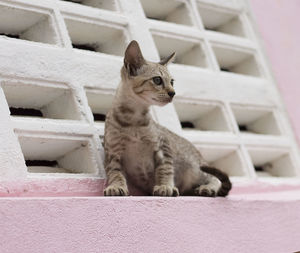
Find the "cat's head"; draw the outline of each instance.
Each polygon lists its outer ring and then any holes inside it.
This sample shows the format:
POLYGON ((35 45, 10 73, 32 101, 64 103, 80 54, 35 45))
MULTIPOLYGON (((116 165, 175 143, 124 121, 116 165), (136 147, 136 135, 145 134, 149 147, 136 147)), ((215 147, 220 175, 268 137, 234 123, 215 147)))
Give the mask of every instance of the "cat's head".
POLYGON ((167 64, 174 59, 175 53, 172 54, 158 63, 150 62, 145 60, 138 44, 136 41, 131 41, 127 48, 125 52, 124 63, 122 70, 122 78, 129 86, 128 88, 132 90, 135 95, 144 102, 150 105, 157 105, 162 106, 172 101, 175 94, 174 86, 174 81, 171 76, 167 68, 167 64))

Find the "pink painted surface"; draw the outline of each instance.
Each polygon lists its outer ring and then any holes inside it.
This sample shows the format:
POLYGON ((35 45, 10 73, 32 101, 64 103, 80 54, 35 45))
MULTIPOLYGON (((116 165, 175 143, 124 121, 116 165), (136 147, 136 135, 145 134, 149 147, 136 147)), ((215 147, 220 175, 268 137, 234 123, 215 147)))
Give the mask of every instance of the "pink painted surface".
POLYGON ((299 30, 300 18, 300 1, 296 0, 250 0, 250 4, 252 8, 257 26, 263 42, 265 51, 271 64, 272 71, 278 84, 280 92, 285 104, 293 127, 295 132, 298 143, 300 144, 300 87, 299 83, 300 79, 300 34, 299 30))
POLYGON ((30 197, 34 196, 37 197, 41 196, 45 197, 54 196, 99 196, 103 195, 103 189, 105 183, 103 179, 96 179, 82 178, 84 179, 58 178, 55 179, 51 178, 46 179, 29 179, 25 180, 5 181, 1 181, 0 188, 0 197, 30 197))
POLYGON ((271 199, 267 201, 230 199, 192 198, 167 198, 137 197, 117 198, 92 197, 88 198, 22 198, 17 200, 4 198, 0 200, 0 243, 1 253, 16 252, 28 253, 67 252, 105 252, 109 253, 120 252, 140 253, 197 252, 273 252, 294 252, 300 249, 300 200, 286 201, 282 199, 271 199))
MULTIPOLYGON (((48 178, 46 179, 32 179, 9 181, 1 181, 0 186, 0 197, 42 197, 83 196, 103 196, 103 193, 105 185, 105 179, 83 178, 82 179, 76 178, 48 178)), ((138 189, 132 185, 128 185, 129 190, 131 195, 138 196, 145 196, 146 194, 138 189)))
MULTIPOLYGON (((84 178, 82 179, 58 178, 54 179, 49 178, 47 179, 33 179, 10 181, 1 181, 0 188, 0 197, 48 197, 87 196, 103 196, 103 190, 105 186, 105 180, 101 179, 84 178)), ((230 196, 235 195, 239 195, 265 193, 276 193, 286 191, 300 191, 300 184, 289 184, 285 183, 275 184, 256 181, 255 180, 247 183, 237 184, 233 183, 233 187, 230 192, 230 196)), ((129 185, 129 191, 131 196, 145 196, 147 194, 134 187, 133 185, 129 185)))

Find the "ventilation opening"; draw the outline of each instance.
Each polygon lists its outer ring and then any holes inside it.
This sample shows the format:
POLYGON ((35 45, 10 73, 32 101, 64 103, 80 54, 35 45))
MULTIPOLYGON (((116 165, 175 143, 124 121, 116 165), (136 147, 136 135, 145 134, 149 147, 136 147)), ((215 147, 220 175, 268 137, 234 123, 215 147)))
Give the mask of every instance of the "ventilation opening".
POLYGON ((245 132, 249 131, 246 125, 240 125, 239 123, 238 127, 241 132, 245 132))
POLYGON ((221 71, 230 72, 230 70, 226 68, 220 68, 221 71))
POLYGON ((97 8, 113 11, 116 11, 117 9, 116 3, 115 0, 62 0, 64 1, 76 3, 80 4, 97 8))
POLYGON ((25 162, 27 167, 28 166, 41 166, 56 167, 58 166, 58 162, 56 161, 39 160, 27 160, 25 162))
POLYGON ((96 52, 97 52, 97 45, 81 44, 72 44, 73 48, 75 48, 85 50, 96 52))
POLYGON ((161 59, 168 57, 171 53, 176 52, 176 57, 173 63, 196 66, 206 68, 207 66, 207 60, 200 41, 195 41, 183 40, 175 38, 168 37, 156 34, 153 34, 153 38, 155 42, 158 51, 161 59))
POLYGON ((15 34, 16 35, 5 33, 0 33, 0 36, 5 36, 11 38, 19 39, 21 37, 19 35, 15 34))
POLYGON ((43 117, 43 115, 41 111, 36 109, 31 109, 25 108, 27 109, 21 108, 9 107, 10 111, 10 114, 13 116, 21 116, 38 117, 43 117))
POLYGON ((221 70, 228 72, 253 76, 257 76, 257 77, 261 76, 261 74, 259 70, 258 64, 253 53, 251 53, 243 51, 239 51, 232 48, 221 47, 217 46, 213 46, 213 50, 214 52, 221 70))
POLYGON ((93 113, 94 121, 97 121, 104 122, 106 118, 106 115, 105 114, 97 113, 93 113))
POLYGON ((113 95, 111 94, 101 92, 101 91, 90 89, 86 91, 87 99, 88 97, 88 102, 94 117, 94 121, 97 122, 104 122, 106 118, 106 115, 110 108, 111 108, 113 99, 113 95))
POLYGON ((172 22, 178 24, 189 25, 193 25, 191 15, 186 5, 187 4, 182 1, 170 0, 163 0, 165 1, 158 0, 154 0, 150 1, 146 0, 141 0, 141 3, 147 18, 159 20, 168 22, 172 22))
POLYGON ((39 160, 26 160, 25 163, 28 169, 28 172, 33 173, 70 173, 70 172, 62 168, 59 168, 58 162, 57 161, 39 160))
POLYGON ((57 88, 46 86, 42 86, 20 83, 8 82, 4 82, 2 86, 12 116, 33 117, 47 118, 58 119, 63 119, 80 120, 81 118, 80 114, 77 108, 72 92, 66 87, 61 87, 57 88))
POLYGON ((215 167, 223 171, 229 175, 230 176, 234 176, 239 177, 246 176, 246 174, 242 160, 240 150, 236 147, 220 147, 220 145, 216 146, 211 145, 211 146, 206 145, 208 146, 197 146, 198 149, 201 153, 204 158, 210 165, 215 167))
POLYGON ((198 10, 200 14, 203 24, 206 30, 210 30, 227 34, 244 37, 245 35, 243 24, 238 14, 222 10, 213 9, 207 8, 199 4, 198 5, 198 10))
POLYGON ((258 148, 249 148, 248 151, 253 163, 256 173, 258 177, 291 177, 296 176, 296 169, 293 163, 290 155, 288 151, 284 150, 256 147, 258 148))
POLYGON ((19 140, 26 164, 29 173, 60 173, 83 174, 95 174, 97 171, 97 167, 95 163, 95 159, 92 154, 90 140, 73 140, 66 138, 65 139, 56 137, 28 136, 19 136, 19 140))
POLYGON ((0 36, 3 36, 11 38, 52 44, 57 44, 57 38, 53 26, 51 18, 49 15, 45 14, 17 8, 0 5, 0 36))
POLYGON ((197 104, 177 102, 175 101, 174 103, 182 128, 186 130, 191 130, 196 129, 194 130, 209 131, 230 131, 223 109, 219 105, 209 104, 197 104))
POLYGON ((66 25, 74 48, 102 53, 123 56, 126 46, 126 41, 125 31, 121 28, 112 27, 83 22, 71 19, 65 19, 66 25))
POLYGON ((194 123, 193 123, 189 121, 181 121, 180 124, 181 122, 181 126, 182 128, 195 129, 195 127, 194 123))
POLYGON ((261 134, 270 135, 280 135, 281 133, 278 123, 273 112, 269 110, 250 108, 239 106, 233 106, 232 109, 240 131, 243 133, 261 134))

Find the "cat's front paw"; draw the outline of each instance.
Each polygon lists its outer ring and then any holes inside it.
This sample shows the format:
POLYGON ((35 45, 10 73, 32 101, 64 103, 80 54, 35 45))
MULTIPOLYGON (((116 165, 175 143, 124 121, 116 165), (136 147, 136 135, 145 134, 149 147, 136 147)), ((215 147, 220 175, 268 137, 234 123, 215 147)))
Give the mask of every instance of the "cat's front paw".
POLYGON ((173 197, 179 196, 179 192, 177 188, 172 186, 164 185, 156 185, 155 187, 154 185, 153 194, 155 196, 175 196, 173 197))
POLYGON ((104 192, 104 196, 128 196, 129 194, 127 187, 120 186, 116 185, 109 185, 109 186, 105 188, 104 192))

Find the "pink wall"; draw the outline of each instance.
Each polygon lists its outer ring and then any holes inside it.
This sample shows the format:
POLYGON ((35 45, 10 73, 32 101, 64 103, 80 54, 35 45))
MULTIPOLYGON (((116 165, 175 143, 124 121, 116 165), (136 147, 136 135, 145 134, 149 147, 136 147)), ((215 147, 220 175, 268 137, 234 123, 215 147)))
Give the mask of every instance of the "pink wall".
POLYGON ((136 197, 123 197, 108 198, 103 197, 69 198, 23 198, 16 200, 16 198, 2 198, 0 208, 0 248, 1 253, 12 252, 16 253, 65 252, 76 253, 101 252, 105 253, 124 252, 136 253, 201 252, 294 252, 300 249, 300 232, 299 228, 300 218, 300 199, 289 201, 283 196, 279 199, 263 201, 232 199, 221 199, 186 197, 170 198, 136 197))
POLYGON ((281 95, 282 96, 299 144, 300 144, 300 45, 300 34, 299 30, 300 20, 300 0, 249 0, 254 14, 258 29, 263 41, 265 51, 270 62, 273 73, 278 84, 281 95))

